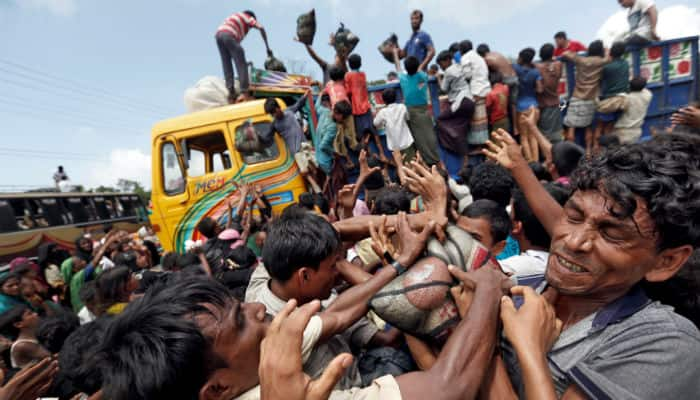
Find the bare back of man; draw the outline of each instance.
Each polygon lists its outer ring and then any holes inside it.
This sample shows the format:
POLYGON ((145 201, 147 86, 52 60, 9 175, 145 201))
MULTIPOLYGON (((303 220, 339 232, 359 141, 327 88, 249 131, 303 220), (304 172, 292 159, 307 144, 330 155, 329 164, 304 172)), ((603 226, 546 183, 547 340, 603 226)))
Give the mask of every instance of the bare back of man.
POLYGON ((503 77, 508 77, 515 76, 516 73, 512 66, 512 62, 502 54, 496 52, 490 51, 483 57, 485 60, 490 70, 496 71, 500 73, 503 77))

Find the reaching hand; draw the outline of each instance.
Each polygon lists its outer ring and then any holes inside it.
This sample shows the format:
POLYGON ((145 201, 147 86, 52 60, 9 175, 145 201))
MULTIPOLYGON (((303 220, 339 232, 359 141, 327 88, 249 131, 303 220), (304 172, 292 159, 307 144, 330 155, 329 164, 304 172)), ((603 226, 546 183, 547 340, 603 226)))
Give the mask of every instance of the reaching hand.
POLYGON ((342 212, 341 217, 343 218, 347 218, 352 215, 352 211, 354 208, 356 200, 354 189, 355 189, 355 184, 344 185, 339 191, 337 195, 338 208, 342 212))
POLYGON ((414 231, 410 227, 407 216, 405 212, 401 212, 397 215, 396 224, 397 246, 394 258, 397 261, 403 266, 407 267, 411 266, 422 253, 429 238, 433 232, 436 225, 434 221, 430 221, 420 232, 414 231))
POLYGON ((516 310, 512 299, 506 296, 502 297, 501 310, 501 319, 503 323, 505 335, 517 351, 532 352, 537 355, 546 354, 555 343, 562 329, 562 322, 556 317, 555 310, 545 296, 537 294, 531 287, 517 286, 511 289, 511 294, 523 296, 524 302, 522 306, 516 310))
POLYGON ((685 125, 696 128, 700 128, 700 108, 692 107, 685 107, 678 110, 678 112, 674 113, 671 118, 672 123, 678 125, 685 125))
POLYGON ((521 148, 513 138, 504 129, 500 129, 492 133, 492 137, 498 144, 490 140, 486 142, 488 149, 483 149, 483 153, 490 159, 496 162, 506 169, 511 170, 520 162, 524 162, 525 160, 522 154, 521 148))
POLYGON ((311 318, 320 308, 320 301, 313 301, 296 309, 296 300, 289 300, 281 312, 277 314, 267 330, 266 336, 261 345, 261 354, 259 366, 259 372, 261 391, 261 400, 324 400, 328 398, 335 385, 343 375, 344 371, 352 362, 352 355, 345 353, 338 355, 325 369, 321 377, 313 381, 302 371, 302 355, 303 333, 311 318))
POLYGON ((431 220, 436 223, 436 234, 439 240, 443 241, 444 237, 444 230, 448 222, 447 215, 447 185, 443 177, 439 174, 436 166, 433 166, 430 170, 425 166, 415 161, 411 163, 411 168, 403 167, 404 177, 406 185, 411 191, 421 196, 423 200, 425 208, 431 215, 431 220))
POLYGON ((367 150, 362 150, 359 155, 358 159, 360 167, 359 178, 358 176, 358 181, 364 181, 368 177, 375 172, 382 170, 379 166, 370 168, 367 161, 367 150))
POLYGON ((381 259, 384 260, 384 254, 388 254, 395 258, 397 254, 389 235, 389 228, 387 225, 387 215, 382 216, 382 221, 379 225, 375 225, 371 220, 369 224, 369 229, 372 240, 371 246, 376 255, 381 259))
POLYGON ((7 384, 0 389, 0 400, 33 400, 43 395, 49 388, 58 370, 58 361, 48 357, 38 363, 30 367, 26 367, 15 375, 7 384))

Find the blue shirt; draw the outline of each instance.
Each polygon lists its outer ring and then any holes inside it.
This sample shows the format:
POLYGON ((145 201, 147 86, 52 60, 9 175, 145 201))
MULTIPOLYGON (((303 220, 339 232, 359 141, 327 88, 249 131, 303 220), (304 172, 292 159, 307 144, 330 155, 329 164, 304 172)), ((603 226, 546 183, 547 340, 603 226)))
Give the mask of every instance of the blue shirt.
POLYGON ((317 114, 319 119, 316 130, 317 143, 315 143, 315 151, 316 161, 319 166, 327 175, 331 173, 333 162, 333 144, 337 131, 336 124, 333 119, 330 110, 320 104, 320 95, 319 100, 316 105, 317 114))
POLYGON ((460 64, 461 62, 461 56, 462 58, 461 52, 458 51, 454 53, 453 59, 455 64, 460 64))
POLYGON ((412 56, 416 57, 422 63, 426 56, 428 51, 428 47, 433 47, 433 43, 430 35, 423 31, 414 32, 404 47, 404 51, 407 57, 412 56))
POLYGON ((399 78, 401 89, 404 99, 404 104, 408 107, 426 105, 428 104, 427 100, 428 76, 424 71, 418 71, 417 73, 411 76, 405 73, 400 73, 399 78))
POLYGON ((519 82, 519 91, 517 101, 517 111, 522 112, 527 111, 529 108, 538 106, 536 88, 536 82, 542 80, 542 76, 537 68, 531 68, 522 66, 514 62, 513 67, 518 76, 519 82))

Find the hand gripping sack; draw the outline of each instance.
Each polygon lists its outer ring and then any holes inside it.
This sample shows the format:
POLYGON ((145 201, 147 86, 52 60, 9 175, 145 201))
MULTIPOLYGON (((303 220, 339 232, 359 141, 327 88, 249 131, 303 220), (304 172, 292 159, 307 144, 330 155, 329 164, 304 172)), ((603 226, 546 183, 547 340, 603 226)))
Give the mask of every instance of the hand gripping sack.
POLYGON ((313 8, 310 12, 300 15, 297 19, 297 37, 300 42, 308 45, 312 45, 316 30, 315 10, 313 8))
POLYGON ((392 33, 392 35, 381 43, 378 47, 379 51, 386 60, 391 63, 395 63, 394 62, 393 48, 398 47, 398 40, 397 35, 392 33))
POLYGON ((341 55, 348 56, 354 49, 359 42, 359 38, 353 33, 348 29, 345 28, 343 23, 341 23, 340 26, 335 35, 333 44, 335 48, 337 53, 341 55))
POLYGON ((377 315, 385 321, 403 331, 434 343, 443 343, 460 320, 456 306, 449 293, 449 288, 457 284, 447 269, 447 265, 451 264, 468 271, 475 270, 484 266, 488 267, 499 268, 497 261, 491 257, 490 252, 470 235, 455 225, 449 225, 446 230, 447 240, 442 244, 435 238, 430 239, 427 249, 428 257, 419 261, 405 273, 397 277, 378 292, 370 301, 370 306, 377 315))
POLYGON ((269 71, 283 72, 286 73, 287 71, 285 66, 283 62, 275 57, 273 56, 268 56, 264 64, 264 68, 269 71))

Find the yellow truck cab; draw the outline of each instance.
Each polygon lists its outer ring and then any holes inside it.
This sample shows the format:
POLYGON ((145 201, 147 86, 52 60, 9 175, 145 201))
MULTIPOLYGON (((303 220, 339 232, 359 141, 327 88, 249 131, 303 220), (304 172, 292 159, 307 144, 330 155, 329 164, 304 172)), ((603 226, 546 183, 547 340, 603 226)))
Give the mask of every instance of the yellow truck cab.
MULTIPOLYGON (((244 154, 236 149, 236 135, 252 125, 258 133, 270 129, 272 118, 264 112, 264 98, 184 115, 157 123, 152 130, 152 207, 151 222, 160 239, 164 249, 168 251, 184 251, 186 241, 201 239, 195 227, 204 217, 211 217, 223 223, 227 217, 227 204, 231 199, 237 204, 239 183, 244 182, 260 185, 271 204, 274 212, 278 212, 295 201, 306 189, 303 178, 283 139, 276 133, 273 144, 263 151, 244 154)), ((301 96, 309 87, 300 85, 296 87, 289 87, 278 93, 290 98, 301 96)), ((286 104, 278 98, 277 102, 284 109, 286 104)), ((266 94, 274 94, 274 86, 266 94)))

